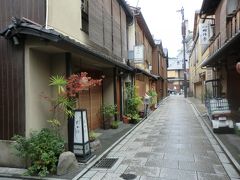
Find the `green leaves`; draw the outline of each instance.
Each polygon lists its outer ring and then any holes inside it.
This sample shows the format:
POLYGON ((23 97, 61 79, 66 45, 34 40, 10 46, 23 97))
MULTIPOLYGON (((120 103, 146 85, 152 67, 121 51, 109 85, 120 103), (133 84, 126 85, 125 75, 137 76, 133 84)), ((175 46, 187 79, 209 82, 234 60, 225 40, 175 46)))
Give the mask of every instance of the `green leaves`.
POLYGON ((30 137, 26 138, 21 136, 14 136, 13 140, 17 141, 14 145, 14 146, 17 151, 17 155, 28 159, 31 160, 31 165, 28 169, 28 174, 30 175, 34 175, 45 176, 50 173, 54 173, 56 170, 56 164, 59 156, 64 150, 64 142, 62 138, 52 131, 48 129, 44 129, 39 132, 35 132, 31 133, 30 137))
POLYGON ((113 115, 117 114, 117 105, 103 105, 102 108, 102 112, 105 116, 110 117, 115 116, 113 115))
POLYGON ((65 91, 64 87, 66 86, 67 82, 67 81, 63 76, 59 76, 57 75, 55 76, 51 76, 50 79, 50 84, 48 85, 53 86, 57 86, 58 92, 58 94, 64 93, 65 91))
POLYGON ((137 95, 136 91, 136 87, 134 86, 130 86, 126 88, 127 99, 126 114, 132 114, 130 115, 138 114, 138 107, 141 103, 142 105, 142 100, 140 96, 137 95))

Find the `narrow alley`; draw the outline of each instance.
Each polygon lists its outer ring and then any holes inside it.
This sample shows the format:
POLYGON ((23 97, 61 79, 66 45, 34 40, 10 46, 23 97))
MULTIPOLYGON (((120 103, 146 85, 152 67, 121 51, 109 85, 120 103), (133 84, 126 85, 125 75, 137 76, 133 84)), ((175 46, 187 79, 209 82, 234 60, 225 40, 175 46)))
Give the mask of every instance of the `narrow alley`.
POLYGON ((205 180, 212 179, 216 180, 239 179, 238 175, 231 165, 226 156, 221 149, 217 142, 213 137, 210 132, 198 116, 190 102, 182 96, 169 96, 153 113, 119 144, 113 149, 109 153, 106 158, 117 158, 116 163, 110 168, 93 167, 84 175, 79 178, 83 180, 92 179, 138 179, 143 180, 160 179, 205 180))

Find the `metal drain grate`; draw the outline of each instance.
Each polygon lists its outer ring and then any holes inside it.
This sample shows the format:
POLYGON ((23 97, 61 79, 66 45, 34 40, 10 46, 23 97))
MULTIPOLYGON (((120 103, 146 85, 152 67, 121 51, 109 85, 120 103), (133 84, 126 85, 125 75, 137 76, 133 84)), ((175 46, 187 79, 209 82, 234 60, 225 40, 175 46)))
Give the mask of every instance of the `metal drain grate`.
POLYGON ((112 168, 113 165, 117 162, 118 158, 104 158, 102 159, 93 166, 96 168, 104 168, 108 169, 112 168))

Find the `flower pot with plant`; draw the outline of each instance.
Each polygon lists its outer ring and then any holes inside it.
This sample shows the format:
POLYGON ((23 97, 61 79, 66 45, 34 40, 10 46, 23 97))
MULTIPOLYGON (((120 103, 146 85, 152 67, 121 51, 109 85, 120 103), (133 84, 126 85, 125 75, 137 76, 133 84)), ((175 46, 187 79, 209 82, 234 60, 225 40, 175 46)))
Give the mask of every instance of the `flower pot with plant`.
POLYGON ((119 120, 115 121, 112 121, 111 126, 112 129, 117 129, 119 126, 119 120))
POLYGON ((123 123, 128 124, 130 119, 132 119, 128 116, 126 115, 123 115, 122 118, 123 123))
POLYGON ((103 105, 102 108, 102 112, 104 117, 103 120, 103 128, 105 129, 109 129, 111 125, 111 123, 113 119, 115 114, 117 114, 117 105, 103 105))
POLYGON ((156 109, 157 101, 157 94, 155 90, 149 90, 147 94, 149 94, 147 95, 151 97, 150 100, 150 108, 151 110, 155 110, 156 109))
POLYGON ((129 121, 130 123, 134 123, 135 124, 140 121, 141 118, 140 117, 138 114, 139 111, 138 108, 139 105, 142 104, 142 100, 140 96, 137 95, 136 88, 135 86, 129 86, 129 88, 128 86, 126 90, 127 98, 127 102, 126 102, 127 104, 125 112, 126 112, 126 116, 130 118, 129 121))

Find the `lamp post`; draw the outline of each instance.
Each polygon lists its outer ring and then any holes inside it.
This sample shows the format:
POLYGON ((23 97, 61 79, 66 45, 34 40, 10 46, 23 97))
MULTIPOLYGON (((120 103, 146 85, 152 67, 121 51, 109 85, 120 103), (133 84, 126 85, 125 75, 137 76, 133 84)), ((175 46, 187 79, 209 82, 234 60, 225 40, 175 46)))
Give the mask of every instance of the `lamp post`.
POLYGON ((182 36, 183 52, 183 62, 184 76, 184 80, 183 84, 184 90, 184 96, 186 99, 187 95, 187 80, 186 73, 187 75, 186 68, 186 61, 185 52, 186 54, 185 50, 186 52, 185 48, 186 40, 185 41, 186 35, 186 28, 184 14, 184 9, 182 6, 181 10, 177 11, 180 12, 181 12, 182 16, 182 23, 181 27, 182 31, 182 36))

